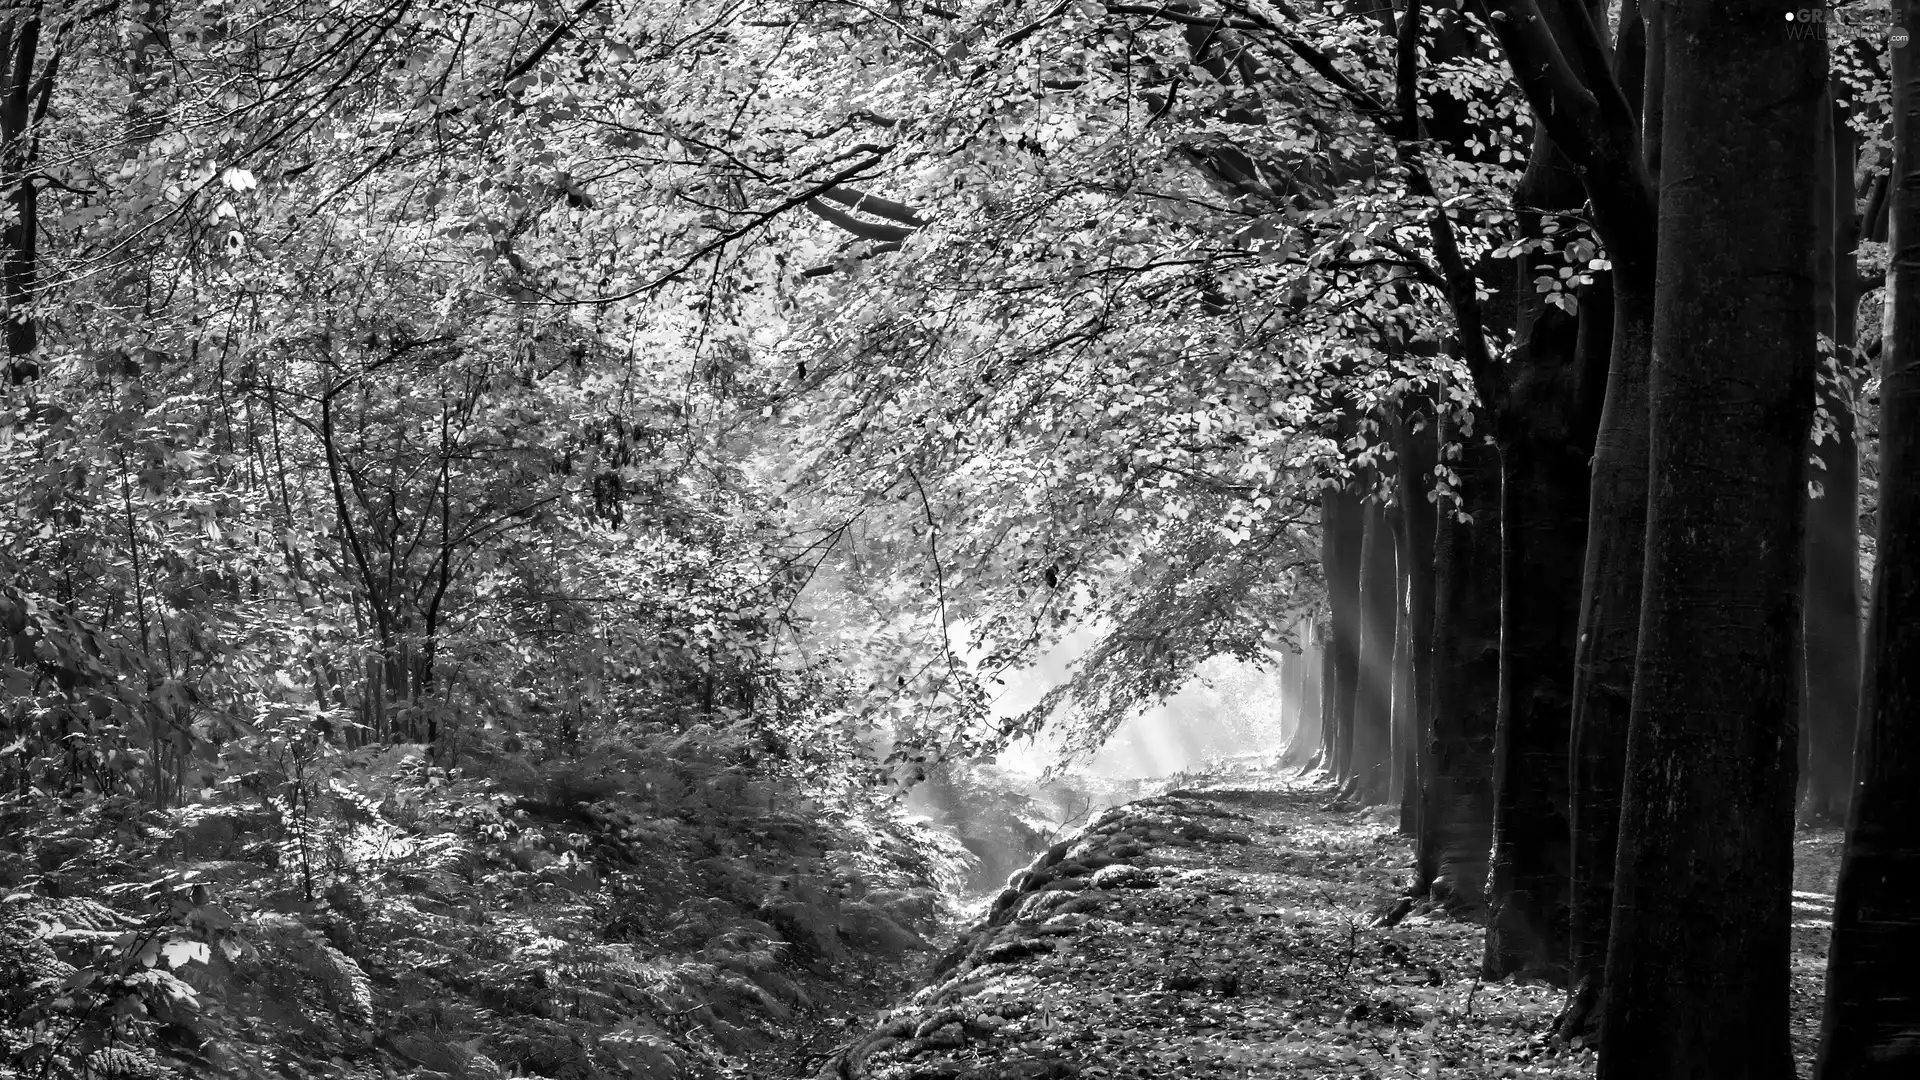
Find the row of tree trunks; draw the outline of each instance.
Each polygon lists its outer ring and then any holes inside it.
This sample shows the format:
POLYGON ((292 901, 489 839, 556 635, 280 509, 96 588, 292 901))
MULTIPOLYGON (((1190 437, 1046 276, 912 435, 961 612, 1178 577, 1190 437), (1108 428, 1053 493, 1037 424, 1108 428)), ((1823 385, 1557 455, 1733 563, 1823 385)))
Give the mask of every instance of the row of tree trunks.
POLYGON ((1301 704, 1303 715, 1302 734, 1295 740, 1302 750, 1294 757, 1303 766, 1314 759, 1324 742, 1324 731, 1319 724, 1325 713, 1322 704, 1325 682, 1323 675, 1325 670, 1324 659, 1327 654, 1319 622, 1310 621, 1305 624, 1303 633, 1308 644, 1302 679, 1301 704))
POLYGON ((1344 737, 1351 749, 1328 770, 1359 805, 1390 803, 1400 806, 1402 830, 1416 835, 1429 708, 1416 688, 1425 684, 1432 639, 1432 555, 1435 514, 1426 490, 1437 450, 1435 422, 1423 412, 1413 426, 1392 415, 1385 424, 1395 450, 1390 503, 1378 502, 1381 491, 1363 501, 1348 490, 1323 496, 1323 520, 1331 523, 1324 534, 1323 567, 1328 574, 1331 617, 1336 628, 1351 620, 1358 622, 1358 662, 1350 689, 1354 714, 1344 737), (1357 582, 1342 577, 1355 571, 1345 562, 1356 553, 1353 520, 1358 519, 1357 582), (1351 616, 1343 609, 1350 601, 1358 606, 1351 616))
POLYGON ((1315 620, 1303 619, 1295 626, 1290 648, 1281 654, 1281 677, 1283 728, 1283 742, 1278 764, 1282 768, 1299 768, 1310 762, 1320 750, 1322 729, 1319 693, 1319 674, 1322 657, 1317 638, 1315 620))
POLYGON ((1306 643, 1296 628, 1292 644, 1296 647, 1282 652, 1279 657, 1279 717, 1281 728, 1282 762, 1301 747, 1300 739, 1306 726, 1306 719, 1301 702, 1302 677, 1307 659, 1306 643))
MULTIPOLYGON (((1906 633, 1920 587, 1900 577, 1920 560, 1899 546, 1920 515, 1885 515, 1858 753, 1847 744, 1859 655, 1852 357, 1857 299, 1852 137, 1827 93, 1824 44, 1779 33, 1769 13, 1669 8, 1645 21, 1627 4, 1613 77, 1649 106, 1626 173, 1682 170, 1690 182, 1662 191, 1656 244, 1651 184, 1642 182, 1648 210, 1607 238, 1624 278, 1588 290, 1577 322, 1542 306, 1527 285, 1538 268, 1523 261, 1516 299, 1515 354, 1490 401, 1499 456, 1469 439, 1466 454, 1497 470, 1499 485, 1462 478, 1469 513, 1437 522, 1430 678, 1402 681, 1417 660, 1409 522, 1401 520, 1395 593, 1401 646, 1392 680, 1403 700, 1429 694, 1430 712, 1404 710, 1393 733, 1426 719, 1431 756, 1393 755, 1400 782, 1418 789, 1419 874, 1439 899, 1472 901, 1491 878, 1487 974, 1572 975, 1576 990, 1562 1034, 1605 1034, 1602 1076, 1791 1076, 1784 992, 1796 755, 1806 754, 1808 814, 1828 817, 1845 810, 1850 760, 1862 779, 1841 899, 1823 1077, 1909 1075, 1920 1052, 1920 996, 1902 987, 1891 959, 1920 952, 1920 854, 1910 837, 1920 765, 1911 732, 1920 637, 1906 633), (1824 498, 1807 502, 1807 439, 1819 335, 1836 341, 1841 371, 1821 392, 1841 438, 1817 444, 1824 498), (1498 690, 1461 693, 1479 674, 1498 690), (1495 588, 1472 571, 1492 559, 1495 588), (1596 373, 1606 373, 1605 414, 1595 389, 1596 373)), ((1573 211, 1590 194, 1542 133, 1515 206, 1522 216, 1573 211)), ((1580 14, 1572 5, 1547 12, 1557 38, 1587 64, 1603 56, 1558 25, 1580 14)), ((1886 205, 1920 195, 1909 147, 1886 205)), ((1343 771, 1373 772, 1365 717, 1343 771)), ((1378 618, 1368 583, 1355 584, 1364 633, 1378 618)), ((1374 542, 1361 560, 1367 582, 1382 578, 1374 542)), ((1904 91, 1915 88, 1907 55, 1895 52, 1904 91)), ((1907 408, 1920 399, 1920 382, 1904 371, 1907 408)), ((1894 260, 1920 268, 1920 240, 1894 260)), ((1891 306, 1888 358, 1896 323, 1919 319, 1891 306)), ((1886 438, 1902 430, 1890 406, 1886 438)))

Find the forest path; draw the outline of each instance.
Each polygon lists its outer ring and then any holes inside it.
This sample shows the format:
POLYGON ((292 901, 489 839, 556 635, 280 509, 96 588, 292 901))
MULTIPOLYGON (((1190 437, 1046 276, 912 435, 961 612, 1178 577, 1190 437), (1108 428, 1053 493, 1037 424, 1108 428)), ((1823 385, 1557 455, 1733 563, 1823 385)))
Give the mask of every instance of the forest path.
POLYGON ((816 1075, 833 1080, 1036 1080, 1060 1077, 1424 1077, 1459 1074, 1542 1077, 1591 1075, 1591 1051, 1556 1052, 1544 1037, 1564 995, 1540 985, 1486 984, 1477 978, 1481 931, 1470 923, 1415 914, 1391 928, 1375 925, 1413 867, 1410 845, 1375 813, 1327 810, 1331 788, 1296 784, 1272 790, 1187 790, 1114 808, 1074 840, 1054 847, 937 965, 933 981, 834 1058, 816 1075))
MULTIPOLYGON (((928 985, 806 1076, 826 1080, 1052 1080, 1056 1078, 1463 1077, 1590 1077, 1596 1063, 1591 1049, 1555 1047, 1547 1037, 1565 994, 1542 984, 1487 983, 1478 978, 1482 931, 1473 923, 1416 913, 1391 927, 1377 925, 1412 870, 1412 850, 1381 811, 1329 810, 1331 787, 1296 783, 1266 790, 1186 790, 1116 808, 1041 859, 941 958, 928 985)), ((1795 895, 1795 1033, 1804 1077, 1816 1034, 1837 832, 1800 834, 1795 895)))

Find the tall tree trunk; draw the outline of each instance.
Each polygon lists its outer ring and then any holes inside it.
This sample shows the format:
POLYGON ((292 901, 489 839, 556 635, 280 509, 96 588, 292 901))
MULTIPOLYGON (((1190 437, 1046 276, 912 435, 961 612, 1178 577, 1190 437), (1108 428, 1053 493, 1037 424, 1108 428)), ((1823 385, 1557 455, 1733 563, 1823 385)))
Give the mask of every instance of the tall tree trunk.
MULTIPOLYGON (((1614 323, 1603 410, 1595 440, 1571 719, 1570 996, 1557 1030, 1560 1038, 1597 1042, 1612 907, 1621 790, 1624 779, 1643 575, 1649 448, 1647 384, 1655 298, 1651 259, 1658 239, 1650 228, 1642 249, 1630 255, 1618 251, 1612 277, 1614 323)), ((1616 72, 1641 120, 1643 154, 1650 180, 1656 167, 1660 126, 1663 53, 1659 6, 1629 3, 1623 11, 1616 72)))
POLYGON ((1836 106, 1823 130, 1829 134, 1832 152, 1826 160, 1820 192, 1824 239, 1821 269, 1825 287, 1818 306, 1822 331, 1833 339, 1835 366, 1821 378, 1820 400, 1836 431, 1809 451, 1825 465, 1811 474, 1822 491, 1808 505, 1804 628, 1806 673, 1802 707, 1801 814, 1808 820, 1845 822, 1852 782, 1854 737, 1857 724, 1861 665, 1860 646, 1858 448, 1854 409, 1854 359, 1859 293, 1857 259, 1858 228, 1852 179, 1857 144, 1843 110, 1836 106))
POLYGON ((1289 753, 1287 763, 1307 767, 1324 752, 1325 742, 1323 688, 1328 655, 1317 621, 1310 620, 1303 623, 1304 668, 1301 686, 1302 729, 1292 742, 1298 749, 1289 753))
MULTIPOLYGON (((1920 68, 1910 47, 1892 49, 1894 160, 1890 199, 1890 253, 1881 361, 1880 472, 1876 559, 1871 590, 1855 767, 1856 782, 1836 896, 1822 1036, 1815 1072, 1817 1080, 1903 1080, 1920 1074, 1920 993, 1913 976, 1913 958, 1920 955, 1920 744, 1920 144, 1920 68)), ((1920 14, 1913 0, 1895 0, 1894 25, 1911 26, 1920 14)))
MULTIPOLYGON (((1420 783, 1418 747, 1421 739, 1415 717, 1412 624, 1404 599, 1411 582, 1403 566, 1398 577, 1400 603, 1396 609, 1393 666, 1391 781, 1388 803, 1396 807, 1400 834, 1411 837, 1418 834, 1418 794, 1420 783)), ((1403 545, 1399 535, 1407 529, 1403 520, 1395 528, 1396 549, 1403 545)))
POLYGON ((1569 860, 1568 762, 1572 684, 1590 476, 1586 457, 1570 431, 1536 430, 1502 441, 1503 630, 1501 711, 1495 751, 1496 806, 1488 938, 1483 970, 1490 979, 1516 972, 1564 982, 1567 951, 1569 860))
POLYGON ((1385 508, 1390 529, 1396 570, 1393 645, 1391 659, 1389 779, 1386 802, 1390 805, 1401 808, 1409 778, 1406 766, 1407 725, 1409 721, 1411 701, 1409 639, 1406 623, 1405 597, 1408 585, 1405 566, 1399 555, 1405 542, 1406 523, 1402 508, 1396 500, 1385 508))
POLYGON ((7 223, 0 235, 0 302, 4 302, 6 367, 9 382, 17 385, 40 375, 37 297, 38 185, 32 178, 38 162, 38 124, 47 109, 60 58, 57 48, 42 70, 37 70, 42 30, 40 2, 14 4, 0 19, 0 199, 8 207, 7 223))
POLYGON ((1647 390, 1654 298, 1649 282, 1634 282, 1616 274, 1614 350, 1600 432, 1596 439, 1571 720, 1570 1000, 1559 1029, 1562 1037, 1594 1039, 1611 917, 1621 789, 1624 779, 1640 608, 1647 500, 1648 410, 1647 390))
POLYGON ((1360 663, 1356 697, 1352 765, 1357 780, 1356 797, 1361 805, 1376 805, 1387 801, 1390 787, 1393 665, 1398 583, 1392 530, 1384 507, 1377 502, 1367 502, 1363 511, 1365 524, 1361 550, 1360 595, 1360 663))
POLYGON ((1322 562, 1328 589, 1331 652, 1327 743, 1329 772, 1336 781, 1345 782, 1351 775, 1356 698, 1360 665, 1360 588, 1361 550, 1364 534, 1364 506, 1359 495, 1345 487, 1324 489, 1322 499, 1323 545, 1322 562))
POLYGON ((1303 726, 1300 708, 1299 683, 1304 655, 1290 649, 1280 653, 1278 677, 1279 699, 1277 710, 1283 750, 1293 744, 1303 726))
POLYGON ((1816 113, 1828 72, 1824 40, 1785 35, 1777 6, 1667 5, 1660 237, 1650 377, 1650 479, 1641 622, 1602 1013, 1601 1080, 1684 1078, 1791 1079, 1788 1003, 1790 899, 1799 670, 1793 646, 1800 614, 1806 437, 1813 399, 1813 250, 1816 113))
POLYGON ((1407 781, 1401 794, 1401 828, 1406 835, 1421 836, 1422 790, 1431 775, 1430 742, 1432 707, 1431 669, 1434 644, 1434 549, 1438 515, 1431 494, 1438 447, 1438 429, 1431 400, 1406 400, 1393 432, 1397 466, 1396 493, 1403 524, 1398 555, 1406 585, 1405 634, 1407 673, 1406 707, 1401 758, 1407 781))
MULTIPOLYGON (((1502 458, 1503 613, 1500 710, 1495 757, 1495 829, 1484 974, 1495 979, 1516 972, 1562 982, 1565 978, 1569 868, 1568 755, 1573 668, 1586 526, 1592 422, 1581 414, 1581 319, 1549 304, 1533 283, 1540 274, 1553 275, 1560 256, 1525 255, 1516 260, 1516 324, 1510 388, 1496 427, 1502 458)), ((1522 236, 1544 237, 1547 214, 1578 211, 1586 199, 1582 181, 1539 126, 1527 169, 1513 196, 1522 236)))
POLYGON ((1290 642, 1296 649, 1282 654, 1282 686, 1283 708, 1289 719, 1279 767, 1297 767, 1311 758, 1319 744, 1320 720, 1314 692, 1314 673, 1319 662, 1319 654, 1314 642, 1312 620, 1303 619, 1295 625, 1290 642))
POLYGON ((1322 643, 1317 668, 1318 710, 1322 723, 1321 742, 1314 755, 1313 765, 1331 780, 1337 779, 1334 769, 1332 749, 1337 739, 1337 719, 1334 714, 1335 690, 1338 684, 1334 667, 1334 650, 1332 646, 1331 615, 1329 603, 1329 612, 1319 623, 1321 630, 1320 639, 1322 643))
POLYGON ((1423 881, 1435 901, 1454 910, 1473 911, 1484 905, 1493 827, 1493 749, 1499 687, 1500 610, 1499 455, 1482 430, 1465 437, 1451 417, 1442 422, 1439 445, 1462 441, 1460 457, 1450 460, 1464 506, 1448 500, 1437 508, 1430 752, 1432 768, 1425 790, 1418 860, 1423 881))

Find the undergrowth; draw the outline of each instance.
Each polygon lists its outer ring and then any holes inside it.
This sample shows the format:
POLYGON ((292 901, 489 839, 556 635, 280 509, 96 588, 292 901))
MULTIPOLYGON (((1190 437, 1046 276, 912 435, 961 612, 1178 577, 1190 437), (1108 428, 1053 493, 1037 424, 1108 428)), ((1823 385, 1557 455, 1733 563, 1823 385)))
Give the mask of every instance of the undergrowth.
POLYGON ((470 752, 458 768, 433 766, 421 746, 373 746, 309 758, 269 779, 241 775, 184 808, 157 809, 124 797, 64 801, 35 791, 0 799, 0 1077, 48 1079, 117 1076, 509 1078, 672 1080, 737 1074, 748 1057, 795 1040, 813 1015, 881 1002, 948 915, 942 889, 967 874, 970 857, 947 834, 904 818, 891 796, 760 751, 737 729, 656 726, 543 762, 504 752, 470 752))

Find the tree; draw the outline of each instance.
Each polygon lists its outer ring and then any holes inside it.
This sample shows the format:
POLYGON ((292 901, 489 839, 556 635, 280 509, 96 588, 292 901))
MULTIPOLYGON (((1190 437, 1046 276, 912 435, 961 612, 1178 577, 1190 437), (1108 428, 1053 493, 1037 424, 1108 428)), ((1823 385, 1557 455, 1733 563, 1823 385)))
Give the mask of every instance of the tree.
POLYGON ((1429 744, 1433 769, 1424 788, 1419 876, 1436 901, 1451 909, 1471 913, 1484 904, 1493 825, 1493 755, 1499 680, 1500 608, 1500 561, 1498 452, 1482 431, 1471 427, 1473 413, 1443 414, 1439 443, 1457 456, 1441 462, 1451 476, 1449 496, 1440 502, 1435 546, 1434 651, 1431 676, 1432 716, 1429 744))
POLYGON ((5 201, 8 220, 0 240, 0 300, 4 300, 7 381, 17 386, 40 373, 41 274, 39 250, 41 228, 39 171, 43 141, 41 128, 51 104, 71 36, 83 18, 99 19, 99 13, 76 11, 49 24, 44 0, 33 1, 9 6, 0 19, 0 84, 6 88, 0 99, 0 197, 5 201))
POLYGON ((1805 442, 1812 407, 1815 340, 1813 282, 1817 113, 1828 71, 1824 41, 1782 34, 1780 10, 1770 5, 1742 9, 1664 8, 1664 101, 1658 269, 1649 388, 1651 436, 1646 566, 1602 1023, 1601 1077, 1791 1077, 1787 1008, 1789 903, 1798 692, 1796 642, 1804 522, 1805 442))
MULTIPOLYGON (((1864 1080, 1912 1075, 1920 1065, 1920 999, 1902 960, 1920 950, 1920 802, 1920 560, 1920 441, 1920 365, 1915 364, 1920 343, 1920 67, 1911 47, 1892 49, 1894 161, 1892 167, 1886 330, 1880 358, 1880 481, 1876 559, 1870 597, 1852 803, 1837 889, 1820 1049, 1814 1075, 1819 1080, 1864 1080)), ((1895 25, 1907 25, 1919 12, 1910 0, 1894 4, 1895 25)))
POLYGON ((1375 805, 1388 800, 1393 767, 1392 704, 1394 685, 1394 658, 1400 579, 1396 569, 1395 542, 1385 507, 1372 498, 1364 505, 1359 580, 1360 649, 1355 698, 1352 761, 1356 800, 1362 805, 1375 805))
MULTIPOLYGON (((1433 776, 1430 739, 1432 724, 1432 674, 1434 653, 1435 545, 1439 519, 1432 485, 1438 460, 1438 416, 1430 394, 1405 400, 1391 427, 1395 452, 1395 498, 1398 505, 1398 560, 1405 573, 1406 601, 1402 632, 1396 641, 1404 641, 1405 685, 1396 684, 1396 763, 1402 775, 1402 830, 1412 836, 1422 836, 1423 789, 1433 776)), ((1424 877, 1417 885, 1425 888, 1431 881, 1424 877)))
POLYGON ((1655 286, 1649 269, 1654 223, 1645 216, 1651 201, 1653 151, 1660 137, 1662 62, 1660 10, 1634 3, 1623 6, 1615 69, 1618 84, 1641 124, 1642 139, 1628 145, 1629 160, 1608 163, 1626 175, 1619 188, 1638 193, 1641 210, 1621 225, 1638 236, 1609 235, 1609 243, 1618 253, 1612 274, 1614 327, 1604 406, 1596 435, 1570 724, 1570 999, 1558 1032, 1564 1039, 1595 1037, 1612 911, 1620 790, 1623 783, 1640 612, 1647 488, 1648 402, 1645 394, 1655 286), (1642 172, 1640 146, 1648 159, 1642 172))
MULTIPOLYGON (((1598 995, 1596 942, 1607 932, 1592 916, 1607 907, 1606 873, 1580 869, 1574 861, 1607 851, 1606 825, 1624 752, 1625 723, 1617 691, 1630 684, 1623 663, 1634 653, 1641 560, 1631 513, 1644 484, 1645 460, 1637 450, 1637 375, 1645 369, 1654 294, 1653 257, 1656 233, 1651 186, 1641 159, 1636 90, 1641 78, 1652 88, 1664 70, 1650 52, 1643 68, 1634 8, 1624 8, 1619 48, 1610 59, 1596 25, 1597 12, 1569 10, 1557 23, 1542 18, 1530 2, 1506 6, 1494 25, 1534 113, 1577 168, 1589 202, 1594 230, 1606 247, 1612 319, 1605 380, 1584 366, 1579 404, 1568 416, 1583 416, 1598 403, 1592 467, 1587 556, 1581 579, 1572 667, 1570 732, 1582 759, 1570 768, 1569 817, 1582 835, 1570 838, 1567 854, 1574 891, 1568 917, 1587 921, 1572 932, 1573 956, 1545 956, 1549 965, 1573 961, 1578 989, 1569 1011, 1568 1026, 1582 1026, 1581 1009, 1598 995)), ((1600 357, 1599 319, 1593 319, 1581 337, 1589 364, 1600 357)), ((1659 124, 1658 94, 1649 92, 1646 118, 1650 133, 1659 124)), ((1645 24, 1654 41, 1660 29, 1657 18, 1645 24)))
POLYGON ((1805 599, 1805 677, 1802 716, 1801 816, 1814 820, 1845 822, 1852 783, 1853 750, 1861 675, 1861 609, 1859 593, 1859 445, 1855 411, 1858 392, 1857 307, 1865 285, 1858 272, 1856 250, 1860 235, 1853 180, 1859 142, 1845 98, 1851 89, 1839 73, 1829 83, 1830 107, 1820 130, 1830 152, 1823 162, 1819 194, 1832 210, 1821 215, 1820 279, 1817 306, 1822 334, 1833 342, 1831 354, 1821 355, 1819 417, 1809 451, 1819 466, 1813 471, 1808 512, 1805 599))
POLYGON ((1328 647, 1331 658, 1329 671, 1327 744, 1329 752, 1327 764, 1331 776, 1344 785, 1358 770, 1355 745, 1363 671, 1361 646, 1363 633, 1362 588, 1365 506, 1361 498, 1345 488, 1328 487, 1322 498, 1323 570, 1327 582, 1330 632, 1328 647))

